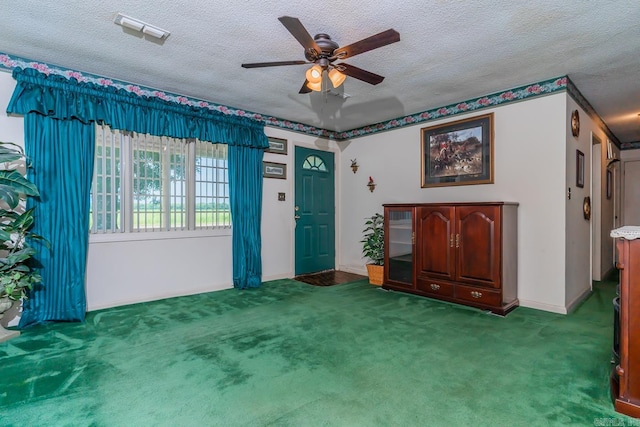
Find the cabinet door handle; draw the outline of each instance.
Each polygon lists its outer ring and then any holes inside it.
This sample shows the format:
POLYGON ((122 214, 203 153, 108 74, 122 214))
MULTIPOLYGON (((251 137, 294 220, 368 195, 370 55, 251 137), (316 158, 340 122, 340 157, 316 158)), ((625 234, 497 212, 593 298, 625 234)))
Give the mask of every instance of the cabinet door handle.
POLYGON ((471 293, 470 293, 473 298, 477 298, 476 299, 481 297, 483 293, 475 291, 471 291, 471 293))
POLYGON ((454 236, 453 232, 450 236, 450 247, 453 248, 454 246, 454 236))
POLYGON ((430 286, 431 289, 435 291, 439 290, 440 288, 441 287, 437 284, 431 283, 430 286))
POLYGON ((460 234, 456 234, 456 248, 459 248, 460 242, 460 234))

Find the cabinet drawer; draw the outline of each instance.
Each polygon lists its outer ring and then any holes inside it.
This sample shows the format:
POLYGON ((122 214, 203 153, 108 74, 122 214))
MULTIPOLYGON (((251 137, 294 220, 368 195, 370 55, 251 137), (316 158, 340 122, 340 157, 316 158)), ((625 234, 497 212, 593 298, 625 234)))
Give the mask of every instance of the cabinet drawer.
POLYGON ((457 285, 455 290, 456 298, 468 301, 487 305, 496 306, 502 305, 501 292, 489 291, 483 288, 466 287, 466 286, 457 285))
POLYGON ((419 277, 417 281, 417 289, 424 292, 436 295, 449 296, 454 296, 454 285, 449 283, 433 280, 429 278, 419 277))

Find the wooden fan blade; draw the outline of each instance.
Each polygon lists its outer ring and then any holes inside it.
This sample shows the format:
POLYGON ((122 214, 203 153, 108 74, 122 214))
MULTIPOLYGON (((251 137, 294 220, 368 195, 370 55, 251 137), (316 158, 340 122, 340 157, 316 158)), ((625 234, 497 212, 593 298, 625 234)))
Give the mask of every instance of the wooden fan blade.
POLYGON ((314 49, 316 53, 320 53, 321 50, 314 40, 300 21, 296 18, 287 16, 283 16, 278 18, 279 20, 296 39, 305 49, 305 50, 314 49))
POLYGON ((304 83, 301 88, 299 92, 299 94, 304 94, 312 92, 312 90, 307 86, 308 80, 305 79, 304 83))
POLYGON ((370 72, 345 63, 341 63, 336 65, 336 69, 346 75, 363 81, 373 85, 376 85, 380 83, 384 80, 384 77, 370 72))
POLYGON ((334 51, 334 55, 342 59, 350 57, 393 43, 400 41, 400 36, 398 32, 392 29, 390 29, 354 43, 353 44, 338 48, 334 51))
POLYGON ((240 65, 244 68, 251 68, 268 67, 277 66, 294 65, 298 65, 307 64, 308 62, 300 60, 295 61, 286 61, 272 62, 250 63, 245 63, 240 65))

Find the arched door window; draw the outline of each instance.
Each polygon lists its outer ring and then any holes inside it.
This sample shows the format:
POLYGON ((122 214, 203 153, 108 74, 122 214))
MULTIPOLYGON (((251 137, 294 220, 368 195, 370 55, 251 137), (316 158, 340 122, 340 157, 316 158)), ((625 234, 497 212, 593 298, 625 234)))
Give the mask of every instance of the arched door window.
POLYGON ((306 157, 303 163, 303 169, 324 172, 328 172, 328 168, 324 162, 321 158, 315 155, 310 155, 306 157))

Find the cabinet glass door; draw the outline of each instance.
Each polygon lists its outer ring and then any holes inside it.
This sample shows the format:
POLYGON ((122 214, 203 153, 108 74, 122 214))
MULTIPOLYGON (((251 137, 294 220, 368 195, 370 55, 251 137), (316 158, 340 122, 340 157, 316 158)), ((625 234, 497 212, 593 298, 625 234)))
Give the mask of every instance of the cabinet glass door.
POLYGON ((391 208, 387 212, 387 221, 388 225, 387 236, 387 268, 389 281, 399 283, 413 287, 413 265, 414 251, 413 209, 409 208, 405 209, 391 208))

